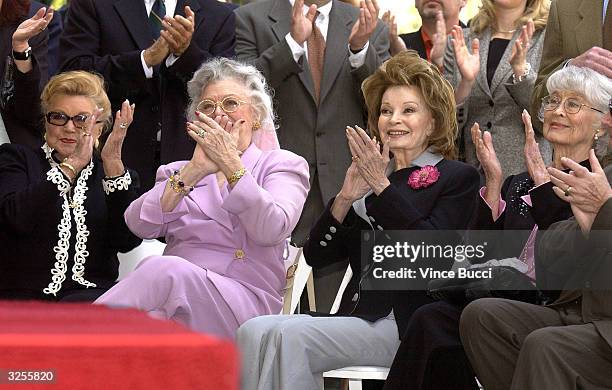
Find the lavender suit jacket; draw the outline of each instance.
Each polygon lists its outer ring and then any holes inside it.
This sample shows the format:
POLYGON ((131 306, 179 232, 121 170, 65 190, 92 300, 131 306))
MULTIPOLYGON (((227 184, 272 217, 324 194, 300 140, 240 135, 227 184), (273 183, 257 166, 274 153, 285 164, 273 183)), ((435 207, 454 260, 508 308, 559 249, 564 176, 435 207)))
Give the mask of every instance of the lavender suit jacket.
POLYGON ((207 176, 195 185, 195 189, 181 200, 173 211, 164 213, 161 209, 160 200, 172 172, 187 163, 181 160, 158 168, 155 186, 131 204, 124 214, 130 231, 143 238, 165 237, 167 244, 164 255, 181 257, 207 270, 207 278, 212 282, 228 304, 239 323, 261 314, 278 313, 282 306, 282 290, 285 286, 285 271, 282 257, 285 241, 289 237, 299 218, 309 189, 309 168, 305 159, 289 151, 279 150, 263 152, 253 144, 244 152, 241 158, 247 172, 231 190, 226 184, 220 189, 214 174, 207 176))

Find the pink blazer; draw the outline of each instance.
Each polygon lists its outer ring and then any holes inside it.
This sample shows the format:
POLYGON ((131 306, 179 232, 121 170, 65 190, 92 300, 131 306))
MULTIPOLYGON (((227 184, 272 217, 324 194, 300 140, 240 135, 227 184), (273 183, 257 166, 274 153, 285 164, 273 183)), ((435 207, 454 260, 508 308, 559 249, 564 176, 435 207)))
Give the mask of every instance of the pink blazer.
POLYGON ((155 186, 131 204, 125 213, 126 223, 132 232, 142 238, 165 237, 167 244, 164 255, 179 256, 207 270, 208 277, 225 299, 239 323, 261 314, 278 313, 282 306, 282 290, 285 286, 285 271, 282 256, 285 242, 298 222, 309 188, 309 168, 305 159, 291 152, 284 150, 262 151, 252 144, 240 158, 248 171, 231 190, 227 184, 220 189, 214 174, 209 175, 196 184, 194 190, 182 199, 173 211, 165 213, 161 210, 160 200, 172 172, 187 163, 181 160, 158 168, 155 186))

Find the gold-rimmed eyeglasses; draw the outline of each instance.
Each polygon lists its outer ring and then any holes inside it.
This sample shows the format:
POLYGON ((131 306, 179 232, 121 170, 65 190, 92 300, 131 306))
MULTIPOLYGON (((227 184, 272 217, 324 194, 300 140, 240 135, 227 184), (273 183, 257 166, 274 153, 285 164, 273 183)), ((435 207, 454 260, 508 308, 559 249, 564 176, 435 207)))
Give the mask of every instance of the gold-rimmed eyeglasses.
POLYGON ((212 115, 218 106, 226 113, 232 113, 238 110, 241 104, 247 104, 248 102, 238 99, 239 98, 229 96, 225 98, 220 101, 216 101, 209 99, 205 99, 198 103, 196 110, 206 115, 212 115))
POLYGON ((542 99, 542 107, 544 111, 551 111, 556 110, 563 102, 563 108, 567 114, 576 114, 580 111, 583 106, 598 112, 604 114, 604 112, 596 108, 586 104, 582 103, 577 99, 571 97, 564 99, 558 96, 547 96, 542 99))

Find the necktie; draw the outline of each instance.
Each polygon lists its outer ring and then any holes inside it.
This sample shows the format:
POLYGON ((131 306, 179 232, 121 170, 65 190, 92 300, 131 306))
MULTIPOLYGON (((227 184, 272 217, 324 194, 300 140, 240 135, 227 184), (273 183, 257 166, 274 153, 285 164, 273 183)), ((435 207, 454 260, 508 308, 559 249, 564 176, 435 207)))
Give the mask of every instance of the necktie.
POLYGON ((166 12, 164 0, 156 0, 150 12, 148 21, 151 35, 154 40, 160 37, 160 32, 162 28, 161 22, 159 18, 163 18, 165 16, 166 12))
POLYGON ((603 48, 607 49, 612 51, 612 0, 609 0, 607 7, 606 15, 602 30, 603 35, 602 36, 603 48))
POLYGON ((307 40, 308 52, 308 60, 314 84, 315 92, 315 99, 318 106, 319 103, 320 89, 323 70, 323 66, 325 49, 325 40, 315 22, 319 14, 317 11, 312 27, 312 32, 310 36, 307 40))

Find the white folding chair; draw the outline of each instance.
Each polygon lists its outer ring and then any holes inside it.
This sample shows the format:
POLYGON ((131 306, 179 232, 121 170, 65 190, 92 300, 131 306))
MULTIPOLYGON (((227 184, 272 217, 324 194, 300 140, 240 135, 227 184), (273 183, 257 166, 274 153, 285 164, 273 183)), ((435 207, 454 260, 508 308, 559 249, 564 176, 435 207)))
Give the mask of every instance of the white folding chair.
MULTIPOLYGON (((324 378, 338 378, 342 380, 341 389, 358 390, 362 390, 362 380, 386 380, 389 370, 390 369, 386 367, 370 366, 351 366, 333 370, 322 373, 324 378)), ((338 292, 336 296, 330 312, 331 314, 335 314, 338 310, 344 291, 350 280, 353 273, 349 264, 346 271, 338 292)))
POLYGON ((120 262, 119 267, 119 275, 118 280, 122 280, 128 274, 135 269, 136 266, 146 257, 153 255, 162 255, 166 244, 156 240, 146 239, 137 247, 126 253, 118 253, 118 257, 120 262))
POLYGON ((312 273, 312 268, 306 262, 303 253, 303 249, 289 245, 287 246, 288 253, 285 262, 287 273, 287 284, 284 293, 282 314, 294 314, 299 304, 300 298, 306 286, 309 304, 309 310, 316 311, 316 306, 314 292, 314 285, 312 273))

